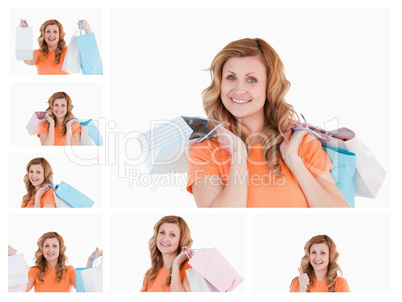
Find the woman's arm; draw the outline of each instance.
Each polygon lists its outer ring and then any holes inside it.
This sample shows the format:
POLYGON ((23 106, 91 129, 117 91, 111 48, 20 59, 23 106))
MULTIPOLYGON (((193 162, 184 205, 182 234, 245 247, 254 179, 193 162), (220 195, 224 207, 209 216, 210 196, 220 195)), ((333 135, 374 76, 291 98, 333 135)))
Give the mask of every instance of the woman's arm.
POLYGON ((74 276, 71 280, 73 287, 76 288, 76 276, 74 276))
POLYGON ((53 118, 52 119, 51 114, 47 113, 46 115, 46 119, 49 124, 48 131, 48 133, 41 133, 40 135, 40 139, 42 146, 54 146, 54 137, 55 129, 54 131, 55 126, 55 122, 53 118))
POLYGON ((180 265, 187 259, 187 255, 185 251, 187 249, 189 249, 189 247, 183 247, 181 252, 174 260, 172 265, 171 286, 171 292, 191 292, 191 291, 187 278, 181 279, 180 265))
POLYGON ((303 138, 307 133, 307 131, 297 131, 292 134, 292 130, 288 129, 285 135, 285 138, 280 147, 282 157, 285 163, 295 177, 305 196, 310 207, 350 207, 336 185, 329 171, 316 178, 313 177, 303 162, 302 158, 298 154, 298 149, 303 138))
POLYGON ((192 186, 192 190, 196 203, 198 207, 246 207, 247 201, 247 153, 245 145, 241 139, 230 131, 223 127, 219 127, 217 131, 220 148, 227 150, 231 155, 231 164, 227 182, 225 185, 221 178, 217 179, 216 175, 212 176, 208 176, 195 182, 192 186))
MULTIPOLYGON (((30 65, 36 65, 38 58, 38 57, 34 52, 33 54, 33 59, 31 60, 23 60, 25 64, 30 65)), ((28 24, 26 20, 22 19, 21 20, 19 26, 24 28, 28 27, 28 24)))
POLYGON ((34 280, 30 277, 28 277, 28 281, 26 289, 26 292, 29 292, 32 288, 34 284, 34 280))
POLYGON ((89 23, 85 20, 79 20, 78 22, 78 26, 81 21, 83 24, 83 29, 84 29, 88 32, 86 33, 91 33, 92 31, 92 30, 89 23))
POLYGON ((96 249, 88 258, 87 264, 86 266, 87 268, 92 267, 92 264, 94 260, 95 259, 101 256, 103 256, 103 250, 99 250, 97 246, 96 249))
MULTIPOLYGON (((40 188, 35 195, 34 206, 34 208, 41 208, 41 201, 42 199, 45 195, 50 189, 51 188, 47 186, 43 186, 45 187, 40 188)), ((55 206, 52 204, 46 204, 42 207, 50 208, 54 208, 55 206)))
POLYGON ((75 119, 71 119, 66 125, 67 131, 66 136, 67 144, 68 146, 73 145, 73 146, 78 145, 80 145, 81 133, 73 133, 72 130, 72 125, 77 122, 75 119))

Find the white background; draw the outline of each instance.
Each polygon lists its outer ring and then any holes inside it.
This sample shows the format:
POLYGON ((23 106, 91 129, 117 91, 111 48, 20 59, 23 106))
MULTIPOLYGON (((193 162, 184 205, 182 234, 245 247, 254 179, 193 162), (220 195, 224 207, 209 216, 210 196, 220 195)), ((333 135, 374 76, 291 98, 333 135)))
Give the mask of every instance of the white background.
POLYGON ((26 19, 28 23, 33 29, 34 38, 33 39, 33 49, 39 49, 38 40, 37 40, 40 35, 39 28, 47 20, 52 19, 56 19, 62 24, 65 34, 64 41, 65 39, 67 47, 70 42, 71 37, 75 34, 78 27, 78 21, 83 19, 89 22, 92 30, 95 34, 101 58, 103 58, 103 35, 102 8, 90 8, 74 7, 59 9, 52 6, 44 8, 24 7, 16 9, 16 8, 11 9, 10 14, 10 27, 13 33, 10 45, 9 43, 10 57, 10 62, 11 74, 38 74, 35 66, 26 65, 23 61, 15 59, 15 27, 19 25, 21 19, 26 19))
MULTIPOLYGON (((172 118, 181 114, 199 115, 203 114, 200 93, 209 83, 209 74, 200 70, 208 67, 214 55, 231 40, 248 36, 259 36, 267 40, 278 52, 284 62, 292 87, 288 95, 288 101, 311 122, 324 126, 324 122, 336 115, 340 117, 340 125, 352 128, 371 149, 389 174, 376 200, 365 199, 369 208, 352 210, 320 209, 207 209, 196 209, 191 194, 180 191, 180 185, 151 192, 148 188, 127 188, 128 180, 112 181, 116 174, 113 162, 109 160, 111 167, 103 165, 102 194, 111 198, 104 198, 104 208, 61 212, 76 224, 77 217, 95 213, 102 214, 103 230, 88 224, 86 228, 102 234, 105 253, 105 276, 115 277, 110 274, 110 238, 116 235, 110 231, 110 214, 153 214, 155 210, 137 208, 140 204, 158 208, 157 200, 163 202, 165 209, 159 209, 161 216, 171 213, 175 205, 191 207, 187 213, 206 215, 204 221, 208 222, 208 214, 243 214, 246 219, 246 255, 245 292, 205 295, 195 294, 183 295, 179 293, 163 294, 120 293, 110 292, 109 281, 105 279, 105 293, 92 296, 102 301, 117 299, 124 301, 146 301, 187 299, 221 301, 267 300, 282 301, 336 301, 340 299, 338 294, 292 295, 286 293, 256 292, 254 288, 254 215, 337 215, 339 226, 345 216, 386 214, 391 216, 391 234, 391 291, 387 293, 353 293, 341 296, 343 301, 400 301, 401 267, 400 257, 402 230, 399 171, 402 167, 400 159, 399 127, 402 74, 401 42, 402 12, 399 0, 325 0, 257 0, 246 2, 240 0, 191 2, 176 0, 147 2, 139 0, 94 1, 95 9, 101 7, 102 23, 98 27, 86 16, 96 34, 104 65, 103 81, 105 116, 116 120, 120 131, 125 134, 135 130, 147 131, 151 118, 172 118), (295 14, 264 14, 261 21, 260 11, 267 7, 271 11, 276 7, 294 10, 295 14), (152 7, 155 11, 151 21, 144 20, 138 12, 140 7, 152 7), (333 102, 334 98, 353 108, 337 114, 333 102), (384 12, 378 7, 388 7, 391 13, 391 23, 379 16, 384 12), (374 8, 371 19, 359 9, 374 8), (385 50, 388 46, 387 39, 391 33, 391 57, 385 50), (182 7, 196 8, 197 13, 187 17, 188 10, 182 7), (351 78, 357 71, 360 75, 347 83, 337 81, 351 78), (124 32, 121 40, 114 39, 118 31, 124 32), (389 78, 389 67, 391 72, 391 87, 384 79, 389 78), (339 13, 339 8, 344 12, 347 7, 349 17, 339 13), (199 22, 198 30, 194 30, 193 19, 199 22), (352 64, 349 54, 354 56, 358 65, 352 64), (138 206, 131 209, 115 207, 130 207, 134 201, 138 206), (359 96, 359 102, 354 102, 349 96, 359 96), (165 28, 172 29, 171 23, 178 24, 169 33, 165 28), (117 7, 122 18, 115 18, 117 7), (323 104, 323 95, 331 101, 323 104), (372 137, 376 137, 379 142, 373 145, 372 137), (347 38, 336 45, 342 35, 347 38), (234 15, 234 7, 241 8, 234 15), (340 52, 331 52, 335 46, 340 52), (187 49, 173 47, 171 43, 187 49), (370 131, 363 129, 368 123, 370 131), (369 82, 363 86, 361 79, 369 82), (124 15, 125 10, 134 13, 124 15), (340 73, 338 66, 345 67, 340 73), (173 8, 167 12, 163 7, 173 8), (279 21, 272 25, 271 19, 279 21), (323 110, 330 116, 322 115, 323 110)), ((9 47, 0 48, 0 53, 5 60, 0 61, 0 67, 4 131, 0 157, 8 159, 11 154, 29 152, 40 153, 41 149, 11 146, 10 112, 11 84, 27 82, 60 82, 61 77, 33 76, 36 69, 15 61, 14 45, 15 27, 22 16, 17 12, 33 6, 28 0, 21 0, 14 3, 1 3, 0 18, 5 44, 10 43, 9 47), (14 65, 24 70, 19 73, 14 65)), ((53 212, 43 210, 46 218, 9 207, 9 169, 3 169, 0 178, 4 201, 0 206, 0 228, 8 231, 10 222, 15 216, 53 220, 53 212)), ((60 3, 44 0, 31 13, 39 14, 55 6, 50 18, 69 9, 80 10, 83 3, 77 0, 60 3)), ((25 301, 26 295, 7 295, 7 271, 3 270, 0 276, 1 283, 0 294, 2 300, 25 301)), ((45 296, 60 301, 88 301, 88 295, 49 294, 45 296)), ((300 250, 306 239, 296 245, 289 274, 292 279, 301 256, 300 250)), ((0 260, 2 267, 6 267, 5 246, 9 243, 8 232, 0 232, 4 255, 0 260)), ((128 143, 127 152, 132 158, 137 150, 135 142, 132 138, 128 143)), ((126 251, 122 246, 122 255, 129 263, 137 251, 126 251)), ((128 241, 135 241, 133 230, 121 229, 128 241)), ((370 267, 373 281, 367 286, 374 287, 377 279, 376 268, 370 267)), ((351 274, 344 268, 346 256, 342 247, 342 267, 349 281, 351 274)), ((31 294, 30 301, 43 301, 44 295, 31 294)), ((79 82, 93 81, 90 76, 80 76, 79 82)), ((69 23, 74 28, 76 19, 63 24, 67 32, 69 23)), ((111 158, 119 151, 114 143, 111 158)), ((79 77, 62 77, 67 82, 79 77)), ((46 17, 38 19, 37 29, 46 17)), ((28 229, 34 224, 22 222, 28 229)), ((292 223, 287 228, 300 227, 292 223)), ((77 239, 82 237, 76 232, 77 239)))
MULTIPOLYGON (((159 214, 131 215, 111 215, 110 226, 110 234, 111 232, 110 245, 111 266, 110 273, 110 291, 131 291, 140 292, 145 272, 149 269, 151 265, 148 244, 149 239, 153 236, 153 226, 163 217, 169 215, 177 215, 183 218, 187 223, 190 229, 193 242, 192 248, 197 249, 217 247, 217 249, 243 278, 245 278, 245 242, 246 236, 244 215, 211 215, 177 214, 176 211, 172 211, 159 214), (129 260, 121 254, 128 250, 132 256, 129 260)), ((244 283, 242 283, 234 290, 238 292, 244 291, 244 283)))
MULTIPOLYGON (((287 98, 288 102, 311 123, 329 130, 345 127, 352 129, 357 135, 373 152, 386 170, 390 171, 390 125, 390 10, 377 8, 202 8, 117 8, 111 10, 111 45, 119 45, 119 41, 126 40, 125 45, 132 50, 129 55, 120 55, 121 47, 111 47, 111 80, 110 90, 114 100, 110 110, 110 117, 117 122, 116 130, 127 136, 119 141, 119 162, 126 162, 127 175, 122 174, 121 166, 113 165, 110 173, 111 185, 118 188, 121 196, 133 196, 133 198, 122 198, 113 205, 124 207, 166 207, 166 196, 173 193, 176 198, 168 202, 171 207, 196 207, 191 194, 185 192, 186 186, 185 176, 162 176, 171 180, 168 186, 161 184, 155 189, 156 175, 150 182, 145 169, 138 145, 133 137, 137 131, 150 131, 150 122, 160 119, 171 119, 181 115, 192 116, 204 116, 200 94, 210 83, 209 72, 201 70, 209 67, 215 55, 229 42, 246 37, 259 37, 271 44, 280 56, 284 64, 288 79, 292 85, 287 98), (132 39, 126 39, 128 32, 117 30, 121 27, 143 29, 136 31, 132 39), (135 196, 152 195, 152 199, 146 204, 136 202, 135 196), (133 184, 130 174, 142 176, 133 184)), ((389 174, 376 200, 356 198, 356 207, 390 207, 390 179, 389 174)))
POLYGON ((65 83, 61 82, 57 83, 40 82, 34 83, 28 83, 14 83, 11 87, 11 129, 13 129, 11 137, 11 144, 22 146, 40 146, 40 139, 35 135, 30 136, 25 128, 35 111, 45 111, 48 107, 48 99, 55 93, 61 91, 66 92, 70 97, 74 107, 72 111, 75 117, 83 120, 92 119, 96 121, 99 117, 103 117, 102 103, 103 99, 102 83, 87 83, 71 82, 65 83))
POLYGON ((63 181, 70 185, 90 198, 96 203, 92 206, 99 209, 102 205, 102 197, 101 193, 102 179, 101 167, 99 165, 85 166, 76 164, 67 157, 64 153, 58 154, 47 154, 43 152, 39 154, 32 153, 26 154, 12 154, 10 157, 10 165, 13 167, 10 170, 10 195, 9 204, 10 208, 20 208, 23 196, 27 194, 23 180, 26 173, 26 166, 32 158, 40 157, 44 157, 51 165, 53 173, 53 181, 54 185, 59 184, 63 181))
POLYGON ((102 219, 101 215, 76 215, 75 217, 71 215, 56 215, 47 213, 45 214, 21 214, 9 216, 9 235, 8 244, 17 250, 17 253, 23 253, 29 267, 34 265, 34 256, 37 249, 37 241, 45 232, 57 232, 63 237, 65 245, 67 249, 65 254, 68 258, 69 264, 74 266, 75 268, 86 267, 88 258, 96 248, 103 249, 102 223, 102 219))
POLYGON ((255 264, 254 287, 255 291, 289 292, 290 284, 293 278, 299 275, 297 268, 300 267, 300 261, 304 254, 304 246, 311 237, 323 234, 330 236, 335 243, 340 256, 338 263, 343 272, 343 277, 347 279, 351 292, 385 292, 390 291, 391 263, 390 256, 390 215, 384 215, 329 215, 255 215, 254 220, 254 258, 255 264), (371 285, 374 281, 375 287, 371 285))

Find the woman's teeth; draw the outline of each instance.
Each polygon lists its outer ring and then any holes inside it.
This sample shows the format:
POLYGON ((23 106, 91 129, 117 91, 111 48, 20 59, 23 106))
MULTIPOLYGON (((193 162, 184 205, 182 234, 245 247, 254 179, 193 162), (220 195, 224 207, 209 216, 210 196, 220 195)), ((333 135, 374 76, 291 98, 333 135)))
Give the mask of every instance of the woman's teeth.
POLYGON ((245 100, 233 99, 232 97, 232 101, 239 104, 242 104, 250 102, 252 100, 245 100))

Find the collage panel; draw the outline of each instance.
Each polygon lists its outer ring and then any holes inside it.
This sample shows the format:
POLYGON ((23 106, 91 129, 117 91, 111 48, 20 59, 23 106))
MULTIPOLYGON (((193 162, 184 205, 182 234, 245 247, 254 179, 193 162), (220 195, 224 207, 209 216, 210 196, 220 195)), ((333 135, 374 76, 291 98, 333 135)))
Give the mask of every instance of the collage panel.
POLYGON ((10 159, 10 195, 9 208, 43 208, 50 207, 65 208, 101 208, 103 199, 102 194, 102 171, 100 165, 88 165, 98 154, 85 153, 87 154, 44 153, 15 154, 11 154, 10 159))
POLYGON ((82 7, 16 7, 10 9, 10 31, 11 41, 9 45, 10 55, 10 70, 12 75, 68 75, 72 74, 103 75, 103 65, 102 61, 103 53, 103 17, 102 8, 82 7))
POLYGON ((227 291, 244 292, 247 281, 245 271, 246 236, 244 215, 220 214, 184 214, 176 215, 178 211, 161 214, 110 214, 110 245, 111 267, 109 280, 111 292, 138 292, 142 291, 151 292, 180 291, 227 291), (121 257, 122 249, 134 252, 128 261, 126 257, 121 257))
POLYGON ((34 216, 22 214, 17 215, 11 214, 8 220, 8 235, 9 291, 18 292, 30 291, 35 292, 77 292, 82 291, 83 283, 90 279, 93 280, 93 288, 101 292, 103 287, 103 232, 102 215, 79 214, 74 216, 68 215, 58 215, 39 214, 34 216), (28 278, 25 277, 28 269, 28 278))
POLYGON ((111 28, 110 58, 111 73, 110 90, 114 100, 109 112, 118 135, 112 144, 118 147, 117 159, 110 168, 110 186, 117 188, 119 196, 154 196, 151 202, 143 203, 141 199, 119 198, 114 207, 166 207, 166 196, 174 195, 168 206, 185 208, 206 207, 329 207, 390 208, 390 132, 383 129, 390 129, 390 11, 386 8, 196 8, 112 8, 110 12, 111 28), (116 30, 121 26, 148 29, 136 33, 135 39, 126 42, 133 50, 129 58, 120 55, 119 41, 124 40, 126 32, 116 30), (232 48, 240 53, 250 48, 279 63, 273 67, 255 55, 243 54, 241 58, 230 53, 232 48), (244 147, 236 132, 246 134, 250 131, 247 151, 252 161, 247 162, 249 173, 245 174, 244 147), (233 188, 229 198, 221 200, 217 196, 227 187, 233 188), (228 14, 239 21, 228 26, 222 15, 228 14), (273 70, 272 80, 278 82, 268 84, 265 70, 273 70), (198 133, 199 120, 204 122, 202 135, 198 133), (222 76, 229 66, 233 75, 222 76), (234 152, 239 155, 236 163, 230 157, 234 152), (382 127, 371 127, 373 121, 380 123, 382 127), (207 69, 212 66, 213 81, 207 69), (205 16, 214 21, 205 23, 205 16), (371 60, 379 56, 384 60, 371 60), (296 154, 304 160, 301 164, 296 154), (140 40, 143 47, 136 47, 140 40), (236 171, 229 169, 236 164, 236 171), (373 73, 382 77, 372 77, 373 73))
POLYGON ((102 83, 90 82, 43 82, 26 83, 13 83, 11 86, 11 145, 16 146, 61 146, 70 145, 93 146, 103 145, 103 138, 104 134, 99 127, 99 122, 104 119, 103 104, 103 96, 102 83), (54 136, 48 135, 52 131, 54 132, 54 136), (69 141, 66 138, 72 137, 69 141))
POLYGON ((325 214, 321 215, 254 215, 254 292, 291 292, 295 291, 324 292, 328 291, 362 293, 386 293, 391 291, 391 215, 336 215, 325 214))

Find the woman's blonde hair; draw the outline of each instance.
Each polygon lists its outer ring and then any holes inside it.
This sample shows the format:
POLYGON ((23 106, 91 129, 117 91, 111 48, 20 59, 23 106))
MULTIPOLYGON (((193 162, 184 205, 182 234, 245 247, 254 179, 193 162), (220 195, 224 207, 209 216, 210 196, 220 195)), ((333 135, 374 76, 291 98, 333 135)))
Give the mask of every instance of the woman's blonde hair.
POLYGON ((283 140, 285 131, 289 128, 293 121, 299 119, 292 106, 285 101, 285 96, 290 87, 290 83, 285 76, 283 64, 279 56, 271 46, 263 40, 258 38, 252 39, 247 38, 234 41, 225 46, 214 58, 209 69, 211 77, 211 85, 202 92, 203 103, 204 109, 209 119, 215 121, 225 121, 230 123, 229 130, 238 135, 245 143, 248 146, 247 134, 241 130, 236 119, 224 106, 221 100, 221 89, 223 65, 231 58, 236 57, 249 57, 256 56, 260 58, 266 68, 267 76, 267 86, 266 99, 264 107, 265 117, 265 121, 264 128, 261 134, 262 138, 262 154, 269 168, 275 175, 279 175, 281 171, 281 167, 279 163, 281 156, 279 147, 283 140))
POLYGON ((53 105, 55 100, 60 99, 66 99, 67 103, 67 112, 64 118, 62 126, 62 136, 66 135, 67 131, 67 129, 66 125, 71 119, 75 118, 72 112, 72 110, 74 107, 72 103, 72 101, 68 94, 64 92, 56 92, 49 98, 48 103, 48 108, 46 109, 47 113, 51 114, 56 123, 56 118, 52 115, 53 113, 53 105))
POLYGON ((313 237, 306 243, 304 247, 304 251, 305 255, 301 258, 301 268, 302 272, 308 275, 310 281, 307 287, 307 292, 309 292, 315 278, 314 270, 310 262, 310 256, 311 248, 313 244, 320 244, 324 243, 328 246, 329 250, 329 261, 327 269, 327 286, 330 292, 335 292, 335 282, 337 281, 338 277, 342 275, 342 271, 338 265, 337 261, 340 255, 337 251, 336 246, 333 240, 329 236, 325 235, 318 235, 313 237))
POLYGON ((36 189, 35 188, 32 184, 29 178, 29 171, 31 166, 34 165, 40 165, 43 167, 44 171, 44 180, 43 184, 49 184, 53 185, 53 172, 51 166, 47 160, 45 158, 39 157, 40 158, 35 158, 33 159, 27 164, 26 169, 26 173, 23 180, 24 180, 26 191, 27 189, 27 193, 23 198, 22 207, 26 207, 29 201, 34 197, 36 193, 36 189))
MULTIPOLYGON (((158 221, 154 226, 153 231, 153 236, 149 240, 149 247, 151 262, 151 268, 145 273, 144 282, 144 286, 142 291, 147 291, 149 285, 155 279, 163 265, 163 261, 162 254, 157 247, 157 237, 159 230, 160 226, 165 223, 170 223, 177 224, 180 229, 180 240, 179 245, 177 251, 177 256, 181 251, 182 247, 185 246, 191 247, 193 240, 191 239, 190 230, 185 220, 178 216, 165 216, 158 221)), ((171 268, 169 274, 163 286, 164 287, 171 285, 171 276, 172 270, 171 268)), ((184 261, 180 267, 180 271, 187 262, 187 261, 184 261)))
POLYGON ((45 40, 45 31, 47 26, 52 25, 57 25, 59 29, 59 39, 55 53, 55 64, 59 64, 60 63, 61 55, 63 51, 66 46, 66 43, 64 39, 65 33, 62 25, 59 21, 52 19, 44 22, 41 26, 39 30, 40 30, 40 35, 38 39, 38 42, 40 47, 41 53, 40 57, 46 58, 48 54, 49 50, 48 51, 48 46, 45 40))
POLYGON ((38 239, 37 244, 38 249, 35 253, 35 264, 32 268, 39 268, 40 271, 36 274, 38 279, 43 282, 43 278, 42 278, 45 273, 45 269, 47 268, 47 262, 43 254, 43 244, 46 239, 56 238, 59 242, 59 251, 58 262, 56 268, 56 280, 58 283, 66 272, 65 266, 69 260, 65 255, 66 247, 65 247, 63 238, 56 232, 49 232, 44 234, 38 239))

